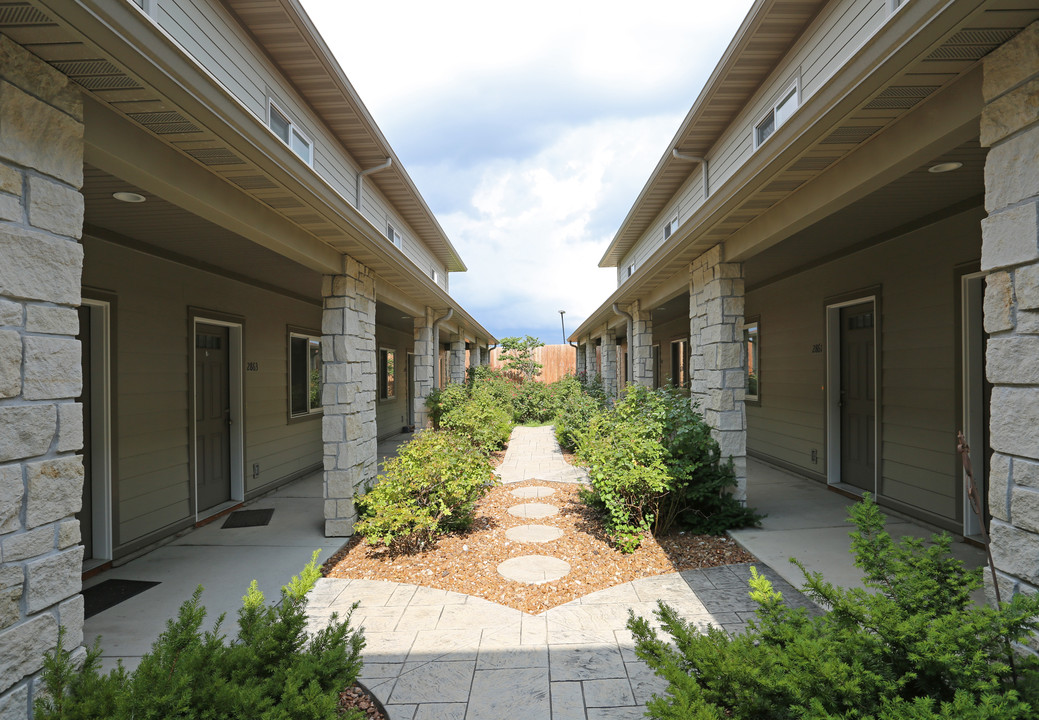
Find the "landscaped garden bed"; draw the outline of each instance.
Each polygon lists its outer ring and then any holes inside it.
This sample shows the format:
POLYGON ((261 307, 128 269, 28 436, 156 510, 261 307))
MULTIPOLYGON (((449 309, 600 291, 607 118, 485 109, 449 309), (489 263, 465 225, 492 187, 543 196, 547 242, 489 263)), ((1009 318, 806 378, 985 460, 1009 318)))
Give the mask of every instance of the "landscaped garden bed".
POLYGON ((641 578, 690 569, 749 562, 754 559, 726 536, 708 536, 677 532, 656 539, 649 535, 638 549, 626 555, 610 545, 596 512, 579 499, 580 486, 534 480, 494 487, 477 503, 475 520, 469 531, 441 535, 435 547, 413 554, 396 553, 385 547, 366 545, 363 538, 356 537, 325 563, 324 572, 327 577, 370 579, 409 583, 477 596, 529 613, 536 614, 602 589, 641 578), (507 509, 524 501, 510 494, 516 488, 535 485, 552 488, 556 494, 538 501, 557 506, 560 514, 536 521, 564 530, 562 538, 542 544, 519 543, 508 540, 504 534, 511 527, 531 522, 508 514, 507 509), (500 562, 533 553, 543 553, 567 561, 573 569, 565 578, 538 586, 508 581, 495 570, 500 562))

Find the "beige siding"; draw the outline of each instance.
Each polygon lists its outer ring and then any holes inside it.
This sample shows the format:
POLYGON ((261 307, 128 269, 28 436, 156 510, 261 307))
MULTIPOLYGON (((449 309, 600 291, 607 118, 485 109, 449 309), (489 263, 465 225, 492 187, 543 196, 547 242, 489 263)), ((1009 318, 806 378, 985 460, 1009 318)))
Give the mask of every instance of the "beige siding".
MULTIPOLYGON (((317 174, 351 205, 356 205, 356 177, 359 169, 330 132, 283 78, 273 64, 221 5, 205 0, 155 0, 154 19, 183 49, 218 80, 224 88, 266 124, 268 119, 268 97, 272 99, 314 144, 313 167, 317 174)), ((387 219, 391 218, 404 240, 404 254, 427 274, 431 265, 437 266, 443 279, 447 274, 409 225, 400 221, 392 211, 392 205, 369 181, 365 182, 362 212, 380 232, 385 232, 387 219)), ((446 278, 440 281, 446 287, 446 278)))
MULTIPOLYGON (((799 84, 801 104, 817 92, 825 83, 889 18, 889 0, 836 0, 826 7, 802 36, 783 62, 779 64, 754 97, 709 152, 710 186, 712 194, 722 187, 754 153, 753 128, 783 94, 794 84, 799 84)), ((661 213, 625 257, 620 267, 626 267, 634 259, 640 266, 663 242, 663 226, 678 208, 680 227, 703 203, 701 173, 697 167, 665 212, 661 213)), ((618 285, 626 278, 619 274, 618 285)))
POLYGON ((961 214, 912 233, 748 292, 746 300, 746 315, 760 317, 761 406, 747 405, 749 451, 799 468, 808 474, 825 477, 826 459, 826 352, 813 352, 813 345, 826 345, 826 299, 878 284, 881 288, 881 495, 953 521, 958 517, 959 475, 953 450, 957 419, 959 340, 956 267, 977 260, 980 254, 981 209, 961 214), (818 453, 818 462, 810 461, 813 449, 818 453))
MULTIPOLYGON (((388 349, 396 351, 395 383, 396 389, 395 398, 383 400, 377 397, 377 434, 380 439, 400 433, 401 429, 408 421, 407 396, 408 398, 407 354, 413 350, 414 344, 413 338, 408 334, 377 325, 376 330, 376 349, 388 349)), ((377 367, 377 373, 382 369, 377 367)))
POLYGON ((243 317, 243 362, 257 364, 258 370, 243 372, 245 410, 244 441, 245 492, 249 493, 321 464, 320 414, 302 421, 288 421, 287 326, 320 329, 321 307, 87 237, 83 285, 116 294, 115 340, 117 369, 115 413, 117 427, 116 488, 118 522, 116 548, 163 528, 193 518, 189 485, 189 385, 190 351, 189 306, 243 317), (259 477, 252 478, 252 464, 260 465, 259 477))

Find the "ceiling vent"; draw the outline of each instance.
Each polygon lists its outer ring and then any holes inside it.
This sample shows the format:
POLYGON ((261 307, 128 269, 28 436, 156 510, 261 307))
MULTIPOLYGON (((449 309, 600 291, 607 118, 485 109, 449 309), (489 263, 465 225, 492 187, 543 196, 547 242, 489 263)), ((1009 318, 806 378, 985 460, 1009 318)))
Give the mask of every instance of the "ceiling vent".
POLYGON ((0 6, 0 25, 5 26, 22 26, 45 25, 53 24, 52 20, 42 12, 26 3, 15 3, 0 6))
POLYGON ((794 172, 815 172, 820 171, 830 166, 838 158, 827 156, 807 156, 799 159, 787 169, 794 172))
POLYGON ((271 189, 278 187, 275 183, 265 176, 261 175, 245 175, 241 176, 232 176, 227 178, 244 190, 271 189))
POLYGON ((821 141, 822 144, 859 144, 863 142, 880 130, 880 126, 849 126, 838 128, 828 136, 821 141))
POLYGON ((152 132, 159 135, 176 134, 189 134, 201 132, 200 128, 176 112, 168 111, 166 112, 130 113, 128 116, 152 132))
POLYGON ((185 150, 188 154, 205 165, 209 166, 218 165, 233 165, 244 164, 243 160, 226 148, 198 148, 185 150))
POLYGON ((909 109, 938 90, 938 86, 892 86, 884 90, 866 105, 864 109, 909 109))
POLYGON ((983 28, 973 29, 967 28, 956 33, 926 58, 927 61, 966 60, 977 60, 983 57, 1013 37, 1019 32, 1021 28, 983 28))

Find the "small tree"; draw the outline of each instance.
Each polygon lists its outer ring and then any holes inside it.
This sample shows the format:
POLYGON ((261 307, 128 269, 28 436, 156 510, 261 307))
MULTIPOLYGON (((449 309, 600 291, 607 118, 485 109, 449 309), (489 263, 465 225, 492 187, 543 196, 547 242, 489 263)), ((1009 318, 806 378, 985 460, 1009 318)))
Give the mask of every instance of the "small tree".
POLYGON ((535 360, 534 353, 536 348, 543 347, 544 343, 535 337, 528 335, 523 338, 515 337, 506 337, 501 340, 500 345, 502 350, 501 355, 504 367, 508 371, 521 374, 524 380, 530 381, 535 379, 541 372, 543 365, 535 360))

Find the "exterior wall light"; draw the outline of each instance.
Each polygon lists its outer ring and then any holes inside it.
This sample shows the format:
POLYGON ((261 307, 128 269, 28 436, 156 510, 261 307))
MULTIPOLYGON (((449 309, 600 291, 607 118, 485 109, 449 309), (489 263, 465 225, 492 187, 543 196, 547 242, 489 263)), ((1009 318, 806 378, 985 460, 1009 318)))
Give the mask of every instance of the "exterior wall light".
POLYGON ((113 198, 120 201, 130 203, 142 203, 146 201, 146 197, 138 193, 132 192, 119 191, 112 194, 113 198))
POLYGON ((962 167, 963 163, 961 162, 944 162, 930 167, 927 172, 938 174, 956 170, 962 167))

